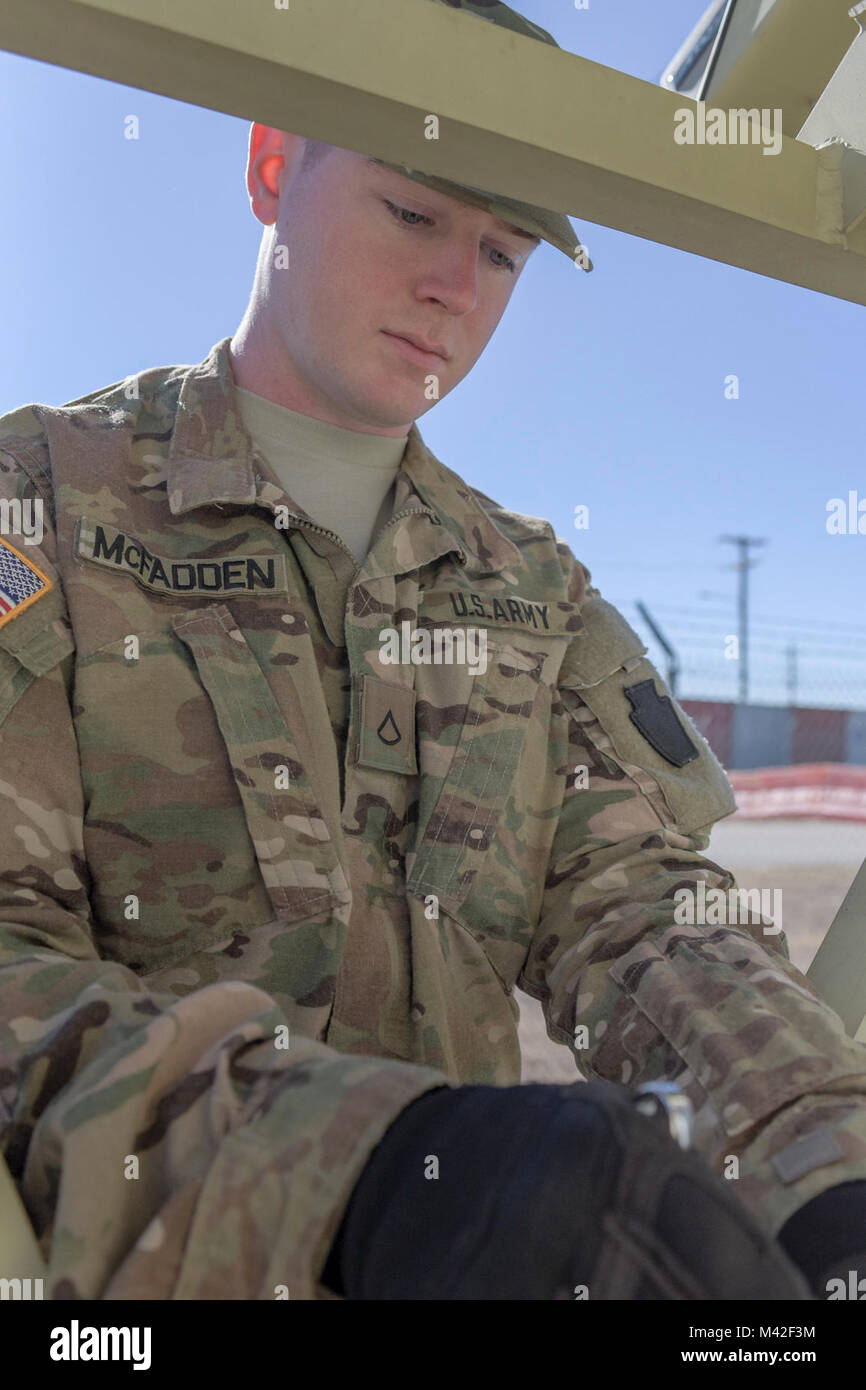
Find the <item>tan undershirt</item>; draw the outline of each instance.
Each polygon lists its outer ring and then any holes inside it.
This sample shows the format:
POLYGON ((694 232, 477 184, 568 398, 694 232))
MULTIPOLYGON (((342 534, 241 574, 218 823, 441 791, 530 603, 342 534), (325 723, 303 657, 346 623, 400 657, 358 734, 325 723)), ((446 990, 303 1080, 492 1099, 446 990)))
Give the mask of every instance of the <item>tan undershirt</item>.
POLYGON ((391 514, 394 481, 405 450, 407 436, 393 437, 352 431, 296 412, 238 386, 237 400, 244 425, 290 498, 318 524, 338 534, 361 564, 376 534, 391 514))

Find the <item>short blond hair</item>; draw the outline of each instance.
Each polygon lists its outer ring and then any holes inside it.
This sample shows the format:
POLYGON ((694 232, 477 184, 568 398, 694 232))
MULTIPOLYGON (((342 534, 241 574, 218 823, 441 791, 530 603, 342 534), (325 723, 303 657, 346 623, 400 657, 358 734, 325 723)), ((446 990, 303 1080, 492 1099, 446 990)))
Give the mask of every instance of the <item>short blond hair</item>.
POLYGON ((300 167, 302 172, 308 171, 323 160, 325 156, 335 149, 333 145, 310 138, 304 136, 304 149, 300 167))

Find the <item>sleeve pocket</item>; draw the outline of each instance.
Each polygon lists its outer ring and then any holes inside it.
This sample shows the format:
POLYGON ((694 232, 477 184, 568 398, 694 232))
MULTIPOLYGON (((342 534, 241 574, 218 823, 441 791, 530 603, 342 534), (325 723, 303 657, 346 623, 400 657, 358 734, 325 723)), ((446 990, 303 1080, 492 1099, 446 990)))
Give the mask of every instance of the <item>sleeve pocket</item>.
POLYGON ((581 609, 586 631, 572 641, 560 674, 559 685, 567 707, 573 700, 572 691, 589 709, 610 740, 617 760, 626 768, 638 768, 651 777, 659 789, 679 832, 685 834, 704 829, 736 809, 734 794, 726 774, 702 735, 669 691, 657 669, 645 658, 646 646, 620 613, 603 599, 590 599, 581 609))
POLYGON ((0 726, 8 716, 35 678, 46 674, 76 648, 63 601, 57 591, 53 589, 18 618, 13 618, 0 628, 0 726))
POLYGON ((35 674, 24 667, 21 662, 4 650, 0 649, 0 727, 20 698, 35 678, 35 674))
POLYGON ((863 1046, 843 1037, 840 1019, 797 980, 793 968, 775 959, 742 929, 675 925, 659 940, 643 940, 610 966, 610 976, 689 1069, 711 1102, 728 1137, 739 1136, 807 1093, 864 1073, 863 1046))

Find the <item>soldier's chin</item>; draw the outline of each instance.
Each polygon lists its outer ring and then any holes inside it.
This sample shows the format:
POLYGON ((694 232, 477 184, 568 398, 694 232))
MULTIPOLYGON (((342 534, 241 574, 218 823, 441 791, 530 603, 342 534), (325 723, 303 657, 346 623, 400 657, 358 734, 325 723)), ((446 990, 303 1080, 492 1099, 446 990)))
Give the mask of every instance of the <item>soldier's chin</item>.
POLYGON ((416 419, 425 414, 441 399, 441 395, 430 395, 423 382, 416 385, 411 385, 406 389, 394 393, 393 402, 393 412, 396 418, 404 421, 416 419))
POLYGON ((431 399, 426 396, 422 390, 413 412, 411 418, 416 420, 427 413, 431 409, 435 406, 445 393, 431 399))
POLYGON ((380 391, 371 393, 366 402, 368 411, 375 405, 378 424, 385 428, 393 427, 415 419, 425 414, 441 399, 441 395, 435 395, 431 397, 425 386, 424 380, 398 379, 391 377, 380 391))

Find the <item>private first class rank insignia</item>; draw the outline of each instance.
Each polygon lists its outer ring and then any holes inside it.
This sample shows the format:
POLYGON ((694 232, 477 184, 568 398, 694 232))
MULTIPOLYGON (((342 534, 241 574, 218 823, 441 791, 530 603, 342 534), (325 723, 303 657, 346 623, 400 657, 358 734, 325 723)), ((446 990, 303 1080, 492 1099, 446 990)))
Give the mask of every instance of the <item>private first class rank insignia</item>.
POLYGON ((34 602, 53 588, 53 583, 36 565, 0 534, 0 627, 17 617, 34 602))

